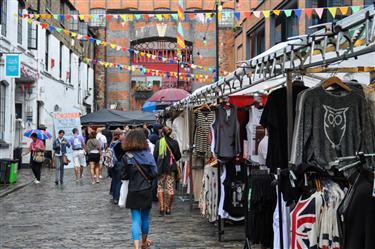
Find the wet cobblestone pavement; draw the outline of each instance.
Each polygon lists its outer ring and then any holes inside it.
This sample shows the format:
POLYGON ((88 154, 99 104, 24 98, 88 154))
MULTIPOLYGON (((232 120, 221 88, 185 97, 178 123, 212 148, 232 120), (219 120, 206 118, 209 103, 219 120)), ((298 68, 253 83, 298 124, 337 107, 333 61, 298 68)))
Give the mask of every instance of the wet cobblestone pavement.
MULTIPOLYGON (((86 170, 84 181, 76 183, 73 179, 73 170, 66 170, 65 185, 56 187, 54 183, 54 170, 44 169, 42 175, 42 181, 40 185, 31 184, 0 199, 0 248, 40 248, 45 249, 54 248, 132 248, 131 233, 130 229, 131 223, 129 211, 112 204, 108 192, 110 179, 105 179, 99 184, 91 185, 86 170)), ((217 227, 209 223, 205 218, 201 217, 198 210, 190 211, 189 203, 177 200, 171 217, 158 217, 158 209, 155 205, 152 212, 150 237, 154 242, 153 249, 176 248, 186 249, 191 248, 243 248, 243 242, 225 242, 221 243, 217 241, 217 227)), ((243 227, 236 232, 232 230, 233 234, 225 234, 226 238, 243 238, 243 227)))

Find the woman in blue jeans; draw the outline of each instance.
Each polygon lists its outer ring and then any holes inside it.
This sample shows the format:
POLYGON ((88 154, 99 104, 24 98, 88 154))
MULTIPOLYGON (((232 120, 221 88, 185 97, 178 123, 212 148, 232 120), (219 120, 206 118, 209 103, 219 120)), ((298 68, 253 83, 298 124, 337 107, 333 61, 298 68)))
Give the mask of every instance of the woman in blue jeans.
POLYGON ((128 191, 128 195, 126 201, 126 208, 131 209, 132 223, 132 237, 134 244, 134 249, 139 249, 141 244, 141 249, 147 249, 152 245, 152 241, 148 239, 149 229, 149 217, 152 204, 152 180, 157 177, 157 167, 153 156, 150 152, 148 143, 145 135, 143 129, 130 130, 126 137, 123 144, 123 150, 126 152, 121 161, 123 165, 122 180, 129 180, 128 191))

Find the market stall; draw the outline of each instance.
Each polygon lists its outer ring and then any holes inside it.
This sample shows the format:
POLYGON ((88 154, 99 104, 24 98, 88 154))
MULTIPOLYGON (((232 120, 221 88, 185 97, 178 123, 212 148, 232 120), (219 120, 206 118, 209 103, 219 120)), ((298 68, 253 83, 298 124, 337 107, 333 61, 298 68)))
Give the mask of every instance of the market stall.
POLYGON ((375 223, 374 210, 375 200, 372 196, 375 122, 375 93, 372 82, 375 69, 375 36, 374 5, 361 11, 335 23, 326 24, 313 34, 296 37, 287 42, 281 43, 243 64, 234 72, 217 82, 196 91, 191 95, 167 109, 162 115, 175 130, 175 135, 186 156, 184 166, 186 184, 191 184, 191 200, 198 201, 202 212, 211 222, 218 221, 218 235, 220 241, 224 233, 224 220, 246 220, 246 248, 250 248, 253 242, 265 247, 282 248, 339 248, 352 248, 353 243, 357 243, 357 248, 374 248, 371 232, 375 223), (369 225, 355 228, 351 224, 357 224, 361 211, 367 218, 360 218, 369 225), (366 207, 361 210, 353 210, 354 205, 366 207), (338 212, 346 219, 338 222, 338 212), (342 190, 346 187, 351 189, 346 193, 342 190))
POLYGON ((104 125, 102 126, 108 125, 112 126, 127 125, 138 125, 146 123, 149 124, 156 122, 155 115, 152 113, 147 113, 136 111, 124 111, 108 109, 103 109, 96 112, 85 115, 81 117, 81 124, 84 125, 104 125))

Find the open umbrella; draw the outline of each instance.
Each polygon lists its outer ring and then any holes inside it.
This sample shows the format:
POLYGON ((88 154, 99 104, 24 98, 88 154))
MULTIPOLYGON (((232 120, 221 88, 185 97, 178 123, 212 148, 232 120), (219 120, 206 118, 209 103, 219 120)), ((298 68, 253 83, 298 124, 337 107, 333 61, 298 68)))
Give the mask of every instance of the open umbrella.
POLYGON ((162 110, 164 109, 172 103, 166 103, 150 102, 146 101, 143 106, 142 109, 143 112, 157 112, 158 110, 162 110))
POLYGON ((173 88, 169 88, 167 89, 163 89, 158 91, 151 96, 147 101, 150 102, 176 102, 188 96, 189 94, 188 92, 182 89, 173 88))
POLYGON ((46 140, 51 139, 52 135, 52 134, 47 131, 36 129, 31 129, 29 130, 28 130, 24 132, 24 136, 30 138, 33 133, 37 134, 38 139, 42 140, 46 140))

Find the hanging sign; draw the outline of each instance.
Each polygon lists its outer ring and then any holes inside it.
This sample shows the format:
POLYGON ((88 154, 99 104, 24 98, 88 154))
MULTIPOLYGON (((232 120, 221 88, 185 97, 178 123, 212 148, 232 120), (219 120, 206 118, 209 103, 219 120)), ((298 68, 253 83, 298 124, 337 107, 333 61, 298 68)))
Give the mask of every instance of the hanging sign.
POLYGON ((20 55, 18 54, 6 54, 5 57, 5 77, 18 78, 22 77, 21 76, 21 68, 20 55))

